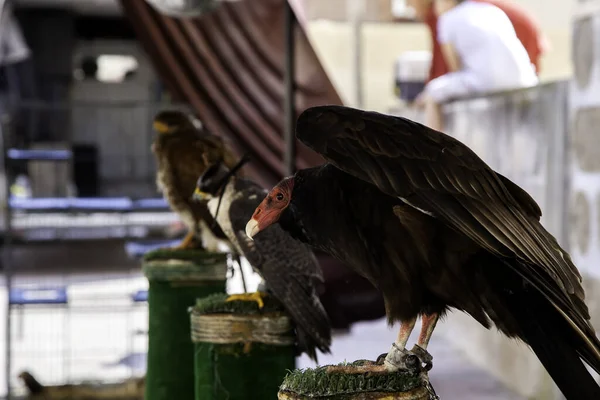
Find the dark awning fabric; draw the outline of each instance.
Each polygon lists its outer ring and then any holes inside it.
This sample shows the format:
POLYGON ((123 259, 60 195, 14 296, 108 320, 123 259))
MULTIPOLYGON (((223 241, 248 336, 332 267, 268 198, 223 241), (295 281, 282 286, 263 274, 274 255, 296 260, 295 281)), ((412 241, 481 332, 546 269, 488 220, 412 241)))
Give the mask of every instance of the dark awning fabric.
MULTIPOLYGON (((245 169, 252 177, 266 187, 270 187, 283 176, 284 130, 284 0, 257 0, 221 3, 218 9, 200 17, 183 19, 168 17, 157 12, 144 0, 121 0, 123 10, 133 26, 141 43, 170 93, 176 100, 190 104, 204 124, 214 133, 226 137, 239 155, 248 151, 254 160, 245 169)), ((341 100, 318 59, 302 27, 298 25, 295 31, 296 64, 296 105, 298 113, 311 106, 326 104, 342 104, 341 100)), ((322 163, 320 156, 298 142, 296 168, 304 168, 322 163)))

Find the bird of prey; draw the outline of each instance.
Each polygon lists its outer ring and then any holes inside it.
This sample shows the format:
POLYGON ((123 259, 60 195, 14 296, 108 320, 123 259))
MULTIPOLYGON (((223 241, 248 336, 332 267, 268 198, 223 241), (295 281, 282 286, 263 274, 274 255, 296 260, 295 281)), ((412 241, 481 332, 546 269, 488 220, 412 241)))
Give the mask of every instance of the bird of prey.
POLYGON ((27 371, 23 371, 18 376, 26 388, 29 396, 27 398, 48 400, 53 399, 90 399, 143 398, 145 387, 145 376, 141 377, 132 377, 122 382, 110 384, 98 384, 94 383, 88 384, 84 383, 78 384, 70 384, 47 386, 41 384, 32 374, 27 371))
POLYGON ((159 189, 167 199, 172 210, 177 213, 188 228, 188 233, 184 239, 176 248, 204 248, 211 251, 216 251, 219 241, 227 239, 221 229, 213 223, 214 221, 207 208, 207 201, 194 201, 192 198, 196 185, 197 178, 205 171, 208 165, 220 160, 231 167, 237 163, 236 157, 221 138, 210 133, 189 115, 177 110, 166 110, 157 114, 154 119, 153 126, 158 133, 152 146, 158 166, 156 181, 159 189))
POLYGON ((418 356, 423 363, 431 363, 431 356, 426 349, 438 318, 452 308, 466 312, 487 329, 494 325, 507 336, 520 339, 530 346, 567 399, 600 399, 600 389, 581 360, 600 373, 600 343, 591 324, 579 273, 569 255, 540 223, 541 211, 538 205, 522 188, 493 170, 468 147, 450 136, 404 118, 338 106, 318 106, 306 110, 297 118, 296 137, 324 157, 327 163, 319 167, 301 170, 277 184, 259 205, 246 227, 247 235, 256 239, 274 227, 282 228, 296 238, 338 258, 366 277, 382 292, 389 322, 400 321, 398 338, 382 362, 365 366, 362 370, 384 372, 406 367, 408 356, 418 356), (419 315, 423 322, 417 343, 410 352, 404 347, 419 315))
POLYGON ((26 387, 30 395, 38 395, 44 392, 45 387, 30 373, 27 371, 23 371, 17 376, 23 383, 26 387))
POLYGON ((331 333, 331 325, 327 314, 317 294, 316 286, 323 283, 323 277, 317 260, 309 246, 294 239, 277 225, 253 241, 245 235, 245 225, 268 192, 251 180, 231 176, 235 169, 230 170, 220 161, 212 166, 199 178, 195 196, 201 200, 208 199, 208 208, 238 253, 246 258, 253 268, 262 277, 258 292, 233 295, 226 300, 256 301, 260 309, 264 306, 263 299, 270 292, 284 307, 296 326, 298 350, 307 354, 313 360, 317 361, 316 348, 325 353, 330 353, 331 333))

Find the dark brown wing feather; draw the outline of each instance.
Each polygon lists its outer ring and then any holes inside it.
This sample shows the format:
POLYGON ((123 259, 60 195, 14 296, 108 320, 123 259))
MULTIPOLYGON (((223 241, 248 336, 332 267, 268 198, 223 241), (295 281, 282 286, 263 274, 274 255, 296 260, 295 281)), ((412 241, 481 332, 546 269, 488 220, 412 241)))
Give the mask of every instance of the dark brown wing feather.
POLYGON ((580 274, 568 255, 539 222, 541 211, 535 201, 523 190, 506 178, 496 173, 466 146, 454 138, 406 119, 339 106, 319 106, 305 110, 298 119, 296 134, 299 140, 319 153, 338 168, 378 187, 382 192, 401 199, 408 204, 439 219, 470 238, 486 250, 499 257, 513 257, 519 260, 517 272, 539 289, 565 316, 599 358, 597 343, 585 303, 580 274))

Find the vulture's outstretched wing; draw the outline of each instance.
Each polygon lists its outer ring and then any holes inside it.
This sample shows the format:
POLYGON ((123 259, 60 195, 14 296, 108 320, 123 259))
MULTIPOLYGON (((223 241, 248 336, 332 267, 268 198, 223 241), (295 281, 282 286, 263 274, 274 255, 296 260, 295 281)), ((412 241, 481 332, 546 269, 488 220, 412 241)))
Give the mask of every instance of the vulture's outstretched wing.
POLYGON ((514 257, 520 261, 518 273, 541 291, 559 310, 586 341, 599 359, 598 348, 589 341, 598 343, 590 324, 579 273, 567 254, 539 222, 541 215, 540 207, 526 192, 506 178, 495 172, 464 144, 449 136, 407 119, 340 106, 318 106, 305 110, 298 119, 296 135, 299 140, 322 155, 328 161, 342 170, 376 186, 384 193, 398 198, 417 209, 440 220, 473 240, 486 250, 500 257, 514 257))
POLYGON ((294 239, 277 224, 262 232, 252 240, 245 233, 246 224, 267 193, 256 185, 242 190, 231 203, 229 210, 229 217, 241 251, 250 264, 261 274, 269 291, 281 302, 297 325, 300 345, 310 357, 316 360, 315 347, 325 353, 329 352, 331 340, 331 327, 327 314, 321 303, 316 291, 316 284, 323 281, 321 270, 316 258, 308 246, 294 239))

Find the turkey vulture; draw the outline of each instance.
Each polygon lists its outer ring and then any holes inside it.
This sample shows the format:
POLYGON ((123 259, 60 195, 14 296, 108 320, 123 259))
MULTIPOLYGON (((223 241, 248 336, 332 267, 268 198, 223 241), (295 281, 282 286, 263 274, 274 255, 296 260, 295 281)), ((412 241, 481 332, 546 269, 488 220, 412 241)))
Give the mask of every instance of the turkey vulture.
POLYGON ((275 226, 253 241, 245 235, 245 225, 268 192, 252 180, 233 177, 237 169, 247 160, 245 156, 231 171, 223 162, 217 162, 210 166, 198 180, 194 198, 206 201, 211 214, 232 244, 232 250, 245 257, 254 269, 263 279, 257 292, 232 295, 227 300, 256 301, 261 309, 265 290, 269 292, 282 304, 296 325, 298 348, 299 352, 305 352, 312 360, 317 361, 316 348, 325 353, 330 353, 331 335, 331 325, 327 314, 317 294, 317 285, 323 284, 323 277, 316 258, 308 245, 294 239, 279 226, 275 226))
POLYGON ((277 184, 258 206, 246 227, 247 236, 256 237, 276 222, 294 237, 343 261, 368 279, 382 292, 389 322, 400 321, 399 335, 383 362, 361 369, 383 372, 405 367, 408 354, 426 363, 432 360, 426 349, 437 320, 451 308, 464 311, 488 329, 494 325, 507 336, 520 339, 529 345, 568 399, 600 399, 600 389, 581 360, 600 373, 600 343, 591 324, 579 273, 569 255, 540 223, 541 209, 523 189, 493 170, 465 145, 452 137, 407 119, 340 106, 317 106, 306 110, 298 117, 296 135, 299 140, 322 155, 328 163, 318 167, 301 170, 277 184), (404 347, 419 315, 423 322, 417 344, 410 352, 404 347))

